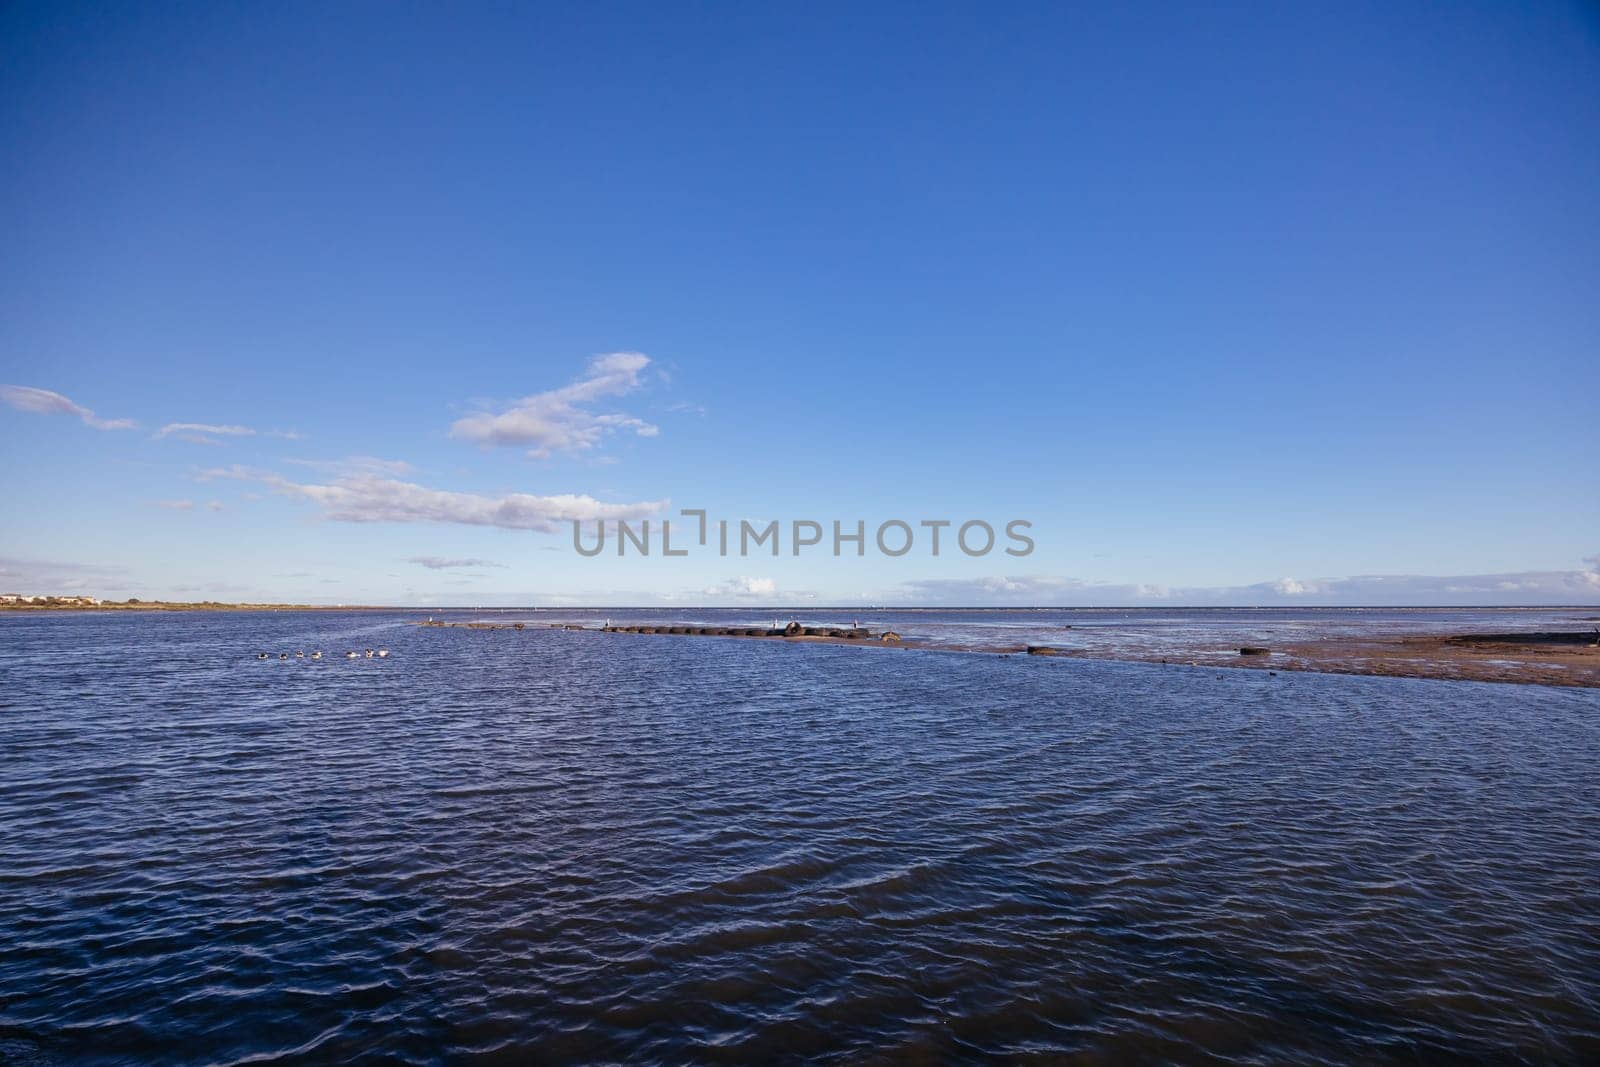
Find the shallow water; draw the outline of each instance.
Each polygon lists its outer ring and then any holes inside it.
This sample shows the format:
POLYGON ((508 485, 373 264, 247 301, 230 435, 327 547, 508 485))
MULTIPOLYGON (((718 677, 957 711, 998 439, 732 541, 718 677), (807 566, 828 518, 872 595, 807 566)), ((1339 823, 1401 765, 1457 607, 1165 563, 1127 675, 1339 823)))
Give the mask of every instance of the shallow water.
POLYGON ((505 609, 449 613, 441 617, 539 625, 566 622, 595 626, 608 620, 620 625, 771 626, 795 616, 806 625, 841 627, 858 623, 875 631, 894 630, 908 640, 931 646, 987 649, 1042 644, 1103 657, 1194 659, 1204 661, 1235 661, 1240 644, 1281 645, 1320 640, 1532 630, 1568 630, 1588 632, 1600 626, 1600 609, 1589 607, 1536 608, 1273 608, 1144 608, 820 609, 776 617, 769 611, 723 608, 679 609, 505 609))
POLYGON ((1600 1058, 1600 692, 1535 687, 1325 676, 553 631, 422 630, 395 616, 282 614, 10 616, 0 627, 0 1053, 63 1062, 236 1062, 251 1058, 436 1062, 477 1057, 560 1062, 944 1061, 987 1057, 1332 1062, 1466 1058, 1578 1063, 1600 1058), (388 660, 255 661, 257 650, 392 648, 388 660))

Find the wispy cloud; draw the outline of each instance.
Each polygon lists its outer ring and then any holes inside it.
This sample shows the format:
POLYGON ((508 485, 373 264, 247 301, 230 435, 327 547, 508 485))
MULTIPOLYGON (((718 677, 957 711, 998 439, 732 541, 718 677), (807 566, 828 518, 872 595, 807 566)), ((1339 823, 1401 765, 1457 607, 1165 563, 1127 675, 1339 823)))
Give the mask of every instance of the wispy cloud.
POLYGON ((136 587, 140 584, 129 580, 125 567, 90 563, 55 561, 8 557, 0 559, 0 583, 7 592, 40 592, 114 588, 123 589, 136 587))
POLYGON ((205 482, 220 479, 263 482, 275 476, 271 472, 237 464, 222 467, 202 468, 193 475, 197 481, 205 482))
POLYGON ((553 532, 571 522, 635 520, 658 514, 670 507, 666 500, 611 505, 582 494, 540 495, 513 493, 497 497, 435 489, 390 478, 359 474, 339 478, 329 484, 298 483, 271 472, 236 465, 200 471, 198 479, 229 478, 262 482, 281 495, 318 505, 324 517, 334 521, 363 523, 374 522, 406 523, 433 522, 553 532))
POLYGON ((501 413, 481 412, 459 419, 452 426, 450 435, 487 446, 531 446, 528 455, 543 459, 557 452, 584 452, 595 448, 607 436, 626 429, 645 437, 656 436, 659 428, 641 419, 624 413, 596 413, 589 408, 604 398, 623 395, 639 388, 641 372, 651 363, 647 356, 634 352, 619 352, 594 357, 582 377, 564 387, 523 398, 501 413))
POLYGON ((504 564, 488 560, 473 558, 462 558, 458 559, 433 556, 418 556, 411 557, 406 561, 433 570, 443 570, 457 568, 487 567, 492 568, 505 568, 504 564))
POLYGON ((156 506, 164 509, 178 511, 192 511, 195 507, 193 500, 183 499, 170 499, 166 500, 160 500, 155 502, 156 506))
POLYGON ((405 461, 384 459, 368 456, 351 456, 333 460, 289 459, 283 462, 312 469, 325 474, 346 476, 360 474, 399 476, 411 473, 413 466, 405 461))
POLYGON ((254 587, 235 583, 214 581, 205 583, 176 585, 168 587, 171 592, 188 594, 197 592, 220 593, 241 593, 253 591, 254 587))
POLYGON ((258 431, 253 428, 241 425, 189 423, 170 423, 153 435, 154 439, 172 438, 198 444, 219 445, 224 443, 223 438, 261 436, 291 441, 306 440, 306 434, 291 430, 278 430, 258 431))
POLYGON ((0 385, 0 400, 18 410, 40 414, 63 414, 77 417, 86 425, 98 430, 123 430, 136 428, 137 423, 128 419, 104 419, 96 416, 93 411, 74 402, 62 394, 40 388, 17 385, 0 385))
POLYGON ((192 443, 215 445, 223 443, 219 438, 226 437, 255 436, 258 431, 242 425, 187 423, 179 422, 165 425, 153 435, 153 439, 163 439, 172 437, 192 443))

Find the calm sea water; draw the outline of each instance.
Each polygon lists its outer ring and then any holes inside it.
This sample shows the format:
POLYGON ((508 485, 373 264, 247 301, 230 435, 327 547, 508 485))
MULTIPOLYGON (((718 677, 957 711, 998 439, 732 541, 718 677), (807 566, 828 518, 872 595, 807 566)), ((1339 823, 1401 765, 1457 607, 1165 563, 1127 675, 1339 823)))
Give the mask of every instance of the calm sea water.
POLYGON ((549 631, 423 630, 411 615, 284 614, 0 617, 0 1058, 23 1062, 695 1062, 1208 1061, 1276 1063, 1477 1060, 1580 1063, 1600 1060, 1600 694, 1595 691, 549 631), (258 650, 391 648, 387 660, 256 661, 258 650))

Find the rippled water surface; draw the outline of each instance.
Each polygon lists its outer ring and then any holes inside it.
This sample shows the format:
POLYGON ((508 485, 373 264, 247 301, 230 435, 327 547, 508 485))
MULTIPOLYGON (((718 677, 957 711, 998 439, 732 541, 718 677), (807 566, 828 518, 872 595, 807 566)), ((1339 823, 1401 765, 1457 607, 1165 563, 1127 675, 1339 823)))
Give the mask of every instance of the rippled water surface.
POLYGON ((26 1062, 396 1061, 935 1062, 974 1060, 1357 1062, 1453 1059, 1579 1063, 1600 1060, 1600 694, 1595 691, 537 630, 417 629, 403 614, 29 615, 0 621, 0 1056, 26 1062), (260 650, 391 648, 389 659, 257 662, 260 650))
MULTIPOLYGON (((806 611, 797 618, 806 625, 839 627, 858 624, 876 632, 893 629, 908 641, 928 647, 1000 649, 1035 643, 1106 658, 1169 658, 1234 664, 1241 644, 1278 646, 1309 641, 1537 630, 1600 632, 1600 608, 1270 608, 1028 608, 822 609, 806 611)), ((601 623, 714 626, 777 626, 792 616, 764 611, 715 608, 653 609, 499 609, 441 614, 440 618, 534 625, 567 622, 595 627, 601 623)))

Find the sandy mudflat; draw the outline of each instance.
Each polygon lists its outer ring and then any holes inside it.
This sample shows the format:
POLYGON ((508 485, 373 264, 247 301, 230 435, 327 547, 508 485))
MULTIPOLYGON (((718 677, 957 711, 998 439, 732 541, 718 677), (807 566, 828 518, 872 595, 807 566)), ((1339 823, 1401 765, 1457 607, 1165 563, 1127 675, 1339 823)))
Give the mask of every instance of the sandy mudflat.
MULTIPOLYGON (((1292 669, 1392 676, 1523 683, 1600 688, 1600 646, 1594 645, 1592 633, 1414 636, 1369 640, 1328 640, 1288 646, 1283 650, 1292 669)), ((1260 657, 1241 657, 1240 666, 1271 666, 1249 661, 1260 657)))
MULTIPOLYGON (((1038 655, 1066 658, 1159 663, 1210 668, 1221 667, 1600 688, 1600 634, 1585 620, 1572 630, 1461 634, 1386 633, 1360 637, 1328 636, 1272 645, 1259 654, 1244 655, 1235 647, 1198 648, 1189 656, 1112 647, 1090 649, 961 641, 957 639, 921 640, 911 636, 885 641, 880 633, 860 631, 857 637, 830 636, 822 626, 807 634, 784 634, 773 630, 679 626, 612 627, 608 630, 578 625, 536 627, 584 631, 622 637, 714 637, 787 643, 828 644, 1005 655, 1038 655)), ((479 629, 522 629, 521 624, 436 622, 430 625, 479 629)))
MULTIPOLYGON (((1269 648, 1265 655, 1241 655, 1234 649, 1219 649, 1194 664, 1206 667, 1224 667, 1600 688, 1600 648, 1592 631, 1508 634, 1383 635, 1360 639, 1324 638, 1269 648)), ((1056 657, 1188 664, 1187 660, 1108 650, 1089 651, 1031 646, 1031 653, 1056 657)), ((914 639, 888 646, 1011 655, 1029 654, 1030 646, 921 642, 914 639)), ((768 636, 757 639, 883 647, 878 641, 805 636, 787 637, 768 636)))
POLYGON ((1219 648, 1194 661, 1145 655, 1098 651, 1058 650, 1049 654, 1071 658, 1112 659, 1185 665, 1454 680, 1461 680, 1600 688, 1600 646, 1594 645, 1594 635, 1587 632, 1435 635, 1383 635, 1364 638, 1325 638, 1271 647, 1265 654, 1245 655, 1219 648))

